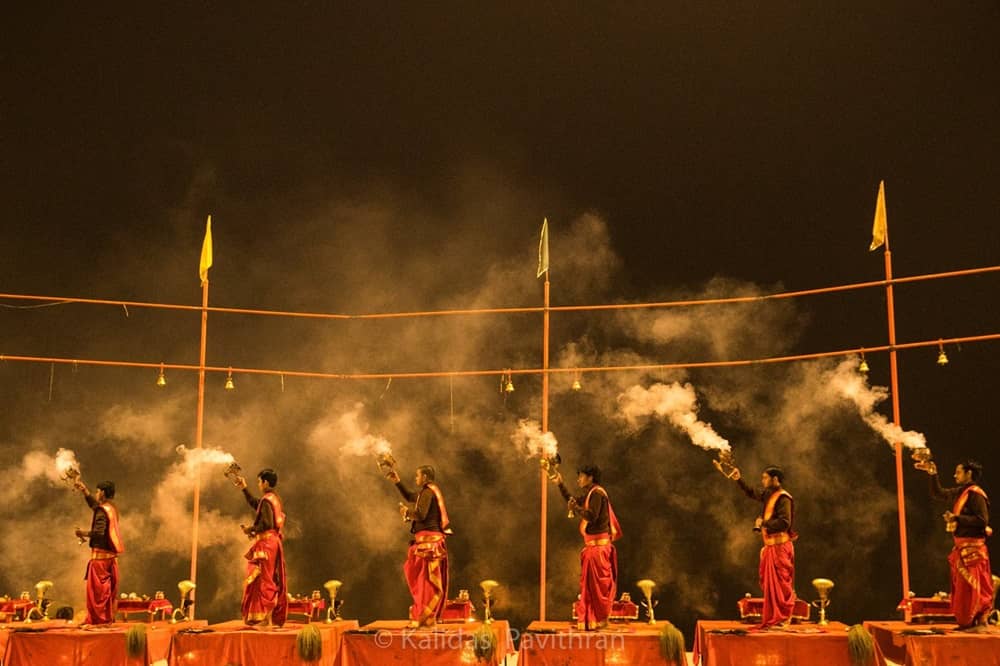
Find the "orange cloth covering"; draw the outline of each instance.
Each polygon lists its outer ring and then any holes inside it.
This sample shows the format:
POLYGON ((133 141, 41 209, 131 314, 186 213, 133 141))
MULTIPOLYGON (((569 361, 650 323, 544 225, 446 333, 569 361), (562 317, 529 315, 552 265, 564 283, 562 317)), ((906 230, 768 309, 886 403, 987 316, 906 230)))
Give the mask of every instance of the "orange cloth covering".
POLYGON ((952 623, 944 624, 911 625, 901 621, 865 621, 864 625, 872 634, 884 655, 895 662, 909 666, 928 664, 947 664, 957 666, 1000 666, 1000 629, 994 628, 993 632, 986 634, 975 634, 951 631, 958 626, 952 623), (941 634, 906 635, 903 631, 926 630, 932 629, 949 631, 941 634))
MULTIPOLYGON (((438 625, 434 631, 406 629, 407 621, 377 621, 364 626, 363 630, 370 633, 347 633, 342 640, 339 666, 384 666, 397 663, 401 666, 463 666, 476 663, 472 643, 472 636, 483 624, 478 622, 450 625, 438 625)), ((497 649, 491 666, 502 664, 507 656, 514 654, 514 646, 508 622, 504 620, 495 620, 491 626, 497 641, 497 649)))
POLYGON ((36 622, 30 625, 33 629, 47 629, 43 632, 11 632, 8 624, 8 631, 0 631, 0 659, 5 666, 40 666, 44 665, 77 666, 144 666, 168 659, 173 635, 180 629, 207 625, 206 621, 186 622, 172 625, 167 622, 157 622, 147 626, 146 641, 146 654, 138 659, 127 660, 125 634, 133 624, 117 623, 87 630, 74 626, 69 626, 63 621, 36 622))
POLYGON ((626 664, 638 666, 664 666, 664 661, 660 652, 660 633, 666 622, 660 622, 654 626, 644 623, 614 624, 611 631, 589 631, 575 630, 568 622, 536 621, 528 626, 527 633, 522 634, 518 656, 518 666, 561 666, 568 663, 574 666, 604 666, 608 664, 626 664))
MULTIPOLYGON (((693 664, 705 666, 744 666, 748 664, 766 664, 770 666, 802 666, 806 665, 839 666, 852 666, 848 649, 847 626, 839 622, 831 622, 825 628, 811 624, 793 625, 787 630, 753 631, 745 635, 710 633, 714 631, 737 629, 747 631, 747 625, 733 621, 702 621, 697 623, 693 654, 693 664)), ((876 666, 885 666, 885 659, 876 642, 876 666)))
POLYGON ((176 634, 172 645, 169 662, 170 666, 223 666, 227 664, 238 664, 242 666, 337 666, 343 632, 359 627, 356 620, 340 621, 329 624, 318 622, 311 625, 320 631, 322 639, 322 655, 319 661, 307 664, 299 659, 296 649, 296 634, 306 625, 289 622, 280 628, 260 629, 247 627, 240 619, 209 626, 214 632, 199 634, 176 634))

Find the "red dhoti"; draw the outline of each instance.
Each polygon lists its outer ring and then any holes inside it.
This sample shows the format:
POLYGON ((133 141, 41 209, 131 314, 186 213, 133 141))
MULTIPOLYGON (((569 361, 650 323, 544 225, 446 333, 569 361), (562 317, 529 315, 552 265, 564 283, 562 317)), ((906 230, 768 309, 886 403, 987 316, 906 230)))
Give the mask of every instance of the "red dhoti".
POLYGON ((111 552, 98 549, 93 549, 85 576, 86 584, 86 596, 87 616, 85 622, 89 624, 113 624, 117 606, 119 577, 116 554, 111 552))
POLYGON ((409 611, 410 620, 422 624, 431 624, 439 617, 447 598, 448 582, 448 566, 447 551, 444 534, 432 531, 420 531, 415 534, 408 551, 403 570, 413 601, 409 611))
POLYGON ((618 571, 616 550, 612 542, 610 534, 603 534, 586 535, 585 545, 581 552, 580 600, 577 617, 578 625, 585 629, 591 629, 607 622, 616 593, 616 586, 618 571))
POLYGON ((966 627, 974 624, 991 611, 993 602, 993 585, 988 552, 984 538, 969 538, 955 537, 953 549, 948 558, 951 571, 951 610, 960 626, 966 627))
POLYGON ((781 624, 789 621, 792 615, 796 598, 794 587, 794 545, 786 534, 766 538, 774 543, 765 543, 760 552, 759 579, 763 597, 763 607, 760 627, 764 628, 781 624))
POLYGON ((287 614, 287 585, 282 540, 276 531, 271 530, 258 535, 245 556, 248 561, 241 608, 244 621, 249 624, 264 622, 269 618, 272 624, 279 626, 284 624, 287 614))

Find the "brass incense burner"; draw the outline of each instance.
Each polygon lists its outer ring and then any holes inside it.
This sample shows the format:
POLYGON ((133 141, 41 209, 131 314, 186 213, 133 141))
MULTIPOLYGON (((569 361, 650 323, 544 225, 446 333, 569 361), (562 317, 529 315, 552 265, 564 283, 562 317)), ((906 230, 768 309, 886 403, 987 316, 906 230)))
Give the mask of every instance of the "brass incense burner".
POLYGON ((329 580, 323 584, 330 598, 330 604, 327 610, 326 623, 331 623, 341 620, 340 610, 344 602, 337 599, 339 590, 343 583, 338 580, 329 580))
POLYGON ((36 596, 36 602, 34 606, 28 610, 25 616, 24 623, 31 623, 33 619, 44 620, 48 620, 47 610, 51 601, 44 596, 53 585, 53 581, 43 580, 35 584, 36 596))
POLYGON ((911 454, 912 459, 915 461, 914 466, 917 469, 927 472, 936 471, 932 458, 932 454, 929 448, 923 447, 914 449, 911 454))
POLYGON ((68 487, 75 488, 80 479, 80 473, 79 469, 71 465, 69 465, 62 470, 62 473, 59 478, 61 481, 65 482, 68 487))
POLYGON ((541 469, 545 471, 548 478, 553 481, 557 478, 559 466, 561 463, 561 456, 557 453, 550 456, 541 456, 539 462, 541 469))
POLYGON ((657 584, 650 579, 642 579, 635 584, 643 594, 645 600, 640 603, 646 608, 648 617, 648 624, 656 624, 654 609, 658 602, 653 602, 652 597, 652 590, 657 584))
POLYGON ((713 464, 727 479, 734 479, 738 471, 732 451, 728 449, 720 449, 718 453, 718 458, 713 460, 713 464))
POLYGON ((377 467, 380 473, 388 477, 395 473, 397 462, 394 457, 390 452, 383 452, 375 455, 375 459, 377 467))
POLYGON ((239 487, 240 483, 242 468, 238 463, 234 461, 227 466, 224 471, 224 476, 230 480, 235 486, 239 487))
POLYGON ((192 619, 189 615, 191 606, 193 605, 193 601, 190 597, 192 591, 196 590, 196 584, 190 580, 183 580, 178 583, 178 589, 181 595, 179 606, 173 610, 171 617, 170 623, 175 624, 179 622, 188 621, 192 619))
POLYGON ((811 602, 812 606, 816 607, 819 611, 819 617, 818 624, 825 627, 828 623, 826 617, 826 608, 830 605, 829 592, 834 586, 834 581, 823 578, 817 578, 812 580, 812 584, 818 593, 820 598, 811 602))
POLYGON ((496 580, 488 579, 479 583, 483 593, 484 617, 484 624, 493 624, 492 607, 494 601, 493 592, 500 585, 496 580))

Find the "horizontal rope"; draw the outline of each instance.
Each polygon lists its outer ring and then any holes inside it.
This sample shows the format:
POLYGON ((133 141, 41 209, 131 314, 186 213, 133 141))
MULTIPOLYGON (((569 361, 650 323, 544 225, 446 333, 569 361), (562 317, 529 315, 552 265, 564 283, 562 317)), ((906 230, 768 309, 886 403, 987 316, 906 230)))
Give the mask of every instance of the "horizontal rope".
MULTIPOLYGON (((706 368, 733 367, 792 362, 856 354, 863 352, 867 354, 955 344, 980 342, 1000 340, 1000 333, 946 338, 887 345, 753 359, 678 363, 657 363, 605 366, 587 366, 543 369, 539 368, 463 370, 452 371, 361 373, 336 373, 227 366, 205 366, 204 370, 208 372, 349 380, 438 378, 513 375, 534 375, 574 373, 589 373, 706 368)), ((0 361, 71 364, 190 371, 198 371, 202 369, 199 365, 168 363, 159 363, 29 356, 0 354, 0 361)))
MULTIPOLYGON (((52 301, 51 305, 77 304, 105 305, 201 312, 203 310, 218 313, 318 319, 353 320, 461 316, 493 314, 543 313, 546 309, 541 306, 496 308, 473 308, 381 313, 353 314, 287 311, 211 306, 204 308, 198 306, 149 302, 0 293, 0 298, 15 300, 52 301)), ((1000 271, 1000 265, 978 268, 894 278, 803 290, 749 296, 634 303, 549 306, 549 312, 556 312, 647 309, 749 303, 841 292, 883 286, 905 284, 929 280, 984 274, 1000 271)))

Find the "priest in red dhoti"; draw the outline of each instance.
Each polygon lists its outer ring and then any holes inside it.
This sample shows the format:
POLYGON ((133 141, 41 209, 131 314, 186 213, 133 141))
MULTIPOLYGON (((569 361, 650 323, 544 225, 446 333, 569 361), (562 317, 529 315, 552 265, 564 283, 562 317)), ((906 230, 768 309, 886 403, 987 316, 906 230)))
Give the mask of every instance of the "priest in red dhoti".
POLYGON ((611 505, 607 491, 600 485, 601 471, 597 466, 588 465, 580 468, 576 482, 581 494, 574 496, 564 484, 561 474, 557 473, 551 477, 567 502, 570 512, 580 518, 579 531, 584 543, 581 553, 580 595, 577 605, 577 626, 587 630, 603 628, 607 626, 617 589, 618 566, 616 549, 613 542, 622 536, 621 529, 611 505))
POLYGON ((989 503, 987 495, 978 484, 982 474, 982 465, 972 460, 957 464, 953 477, 958 487, 948 488, 941 487, 935 463, 929 463, 924 468, 930 475, 930 489, 933 497, 951 503, 951 509, 943 514, 947 531, 953 534, 954 546, 948 558, 951 572, 951 609, 961 630, 975 630, 985 629, 993 604, 993 585, 986 539, 993 532, 989 525, 989 503))
POLYGON ((273 491, 277 484, 277 474, 271 469, 264 469, 257 476, 258 486, 262 496, 258 499, 251 494, 244 478, 238 477, 237 486, 241 488, 247 503, 257 512, 252 526, 240 526, 253 542, 245 555, 247 565, 242 604, 242 617, 247 624, 283 626, 287 615, 287 588, 286 569, 282 543, 285 518, 280 497, 273 491))
POLYGON ((727 476, 735 480, 747 497, 762 504, 761 514, 755 520, 754 531, 759 531, 762 537, 763 545, 760 552, 759 581, 763 597, 763 607, 760 628, 783 627, 790 623, 796 599, 794 588, 794 541, 798 538, 793 529, 793 497, 781 486, 785 475, 779 467, 770 466, 763 471, 761 477, 761 489, 751 488, 741 477, 740 471, 735 468, 727 476))
POLYGON ((448 556, 445 538, 451 533, 444 497, 435 480, 435 472, 432 466, 420 466, 416 471, 414 480, 418 490, 412 492, 406 488, 395 470, 389 472, 386 477, 394 483, 405 501, 400 503, 400 513, 404 520, 409 522, 412 536, 403 569, 413 602, 409 610, 410 627, 433 627, 440 616, 447 599, 448 589, 448 556))
POLYGON ((117 509, 111 501, 115 495, 115 484, 109 480, 98 484, 96 494, 92 496, 82 481, 76 480, 75 487, 82 492, 87 503, 93 512, 91 527, 89 531, 78 529, 74 532, 78 538, 89 540, 91 555, 85 576, 87 614, 85 624, 109 624, 114 622, 117 607, 119 576, 117 558, 124 550, 119 528, 119 519, 117 509))

